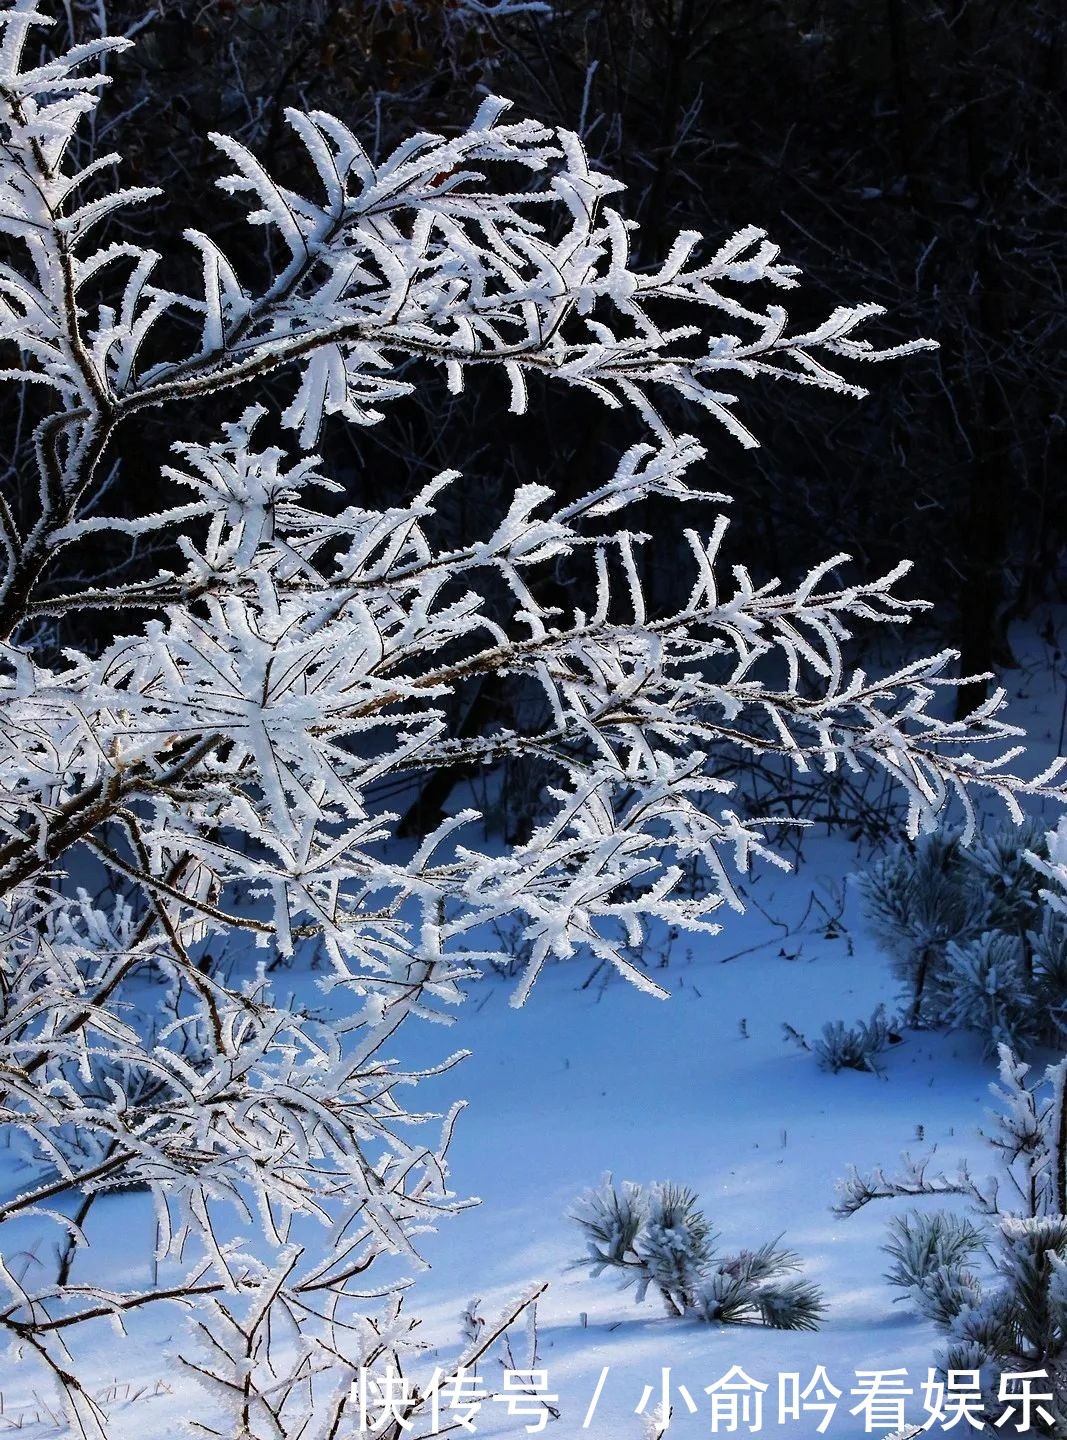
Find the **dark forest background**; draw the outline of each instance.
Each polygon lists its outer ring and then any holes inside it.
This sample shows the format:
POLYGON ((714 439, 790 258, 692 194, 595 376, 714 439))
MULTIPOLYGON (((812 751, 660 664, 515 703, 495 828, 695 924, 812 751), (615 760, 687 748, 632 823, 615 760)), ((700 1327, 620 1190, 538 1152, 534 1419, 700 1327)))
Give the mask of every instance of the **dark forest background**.
MULTIPOLYGON (((763 226, 807 276, 794 322, 840 301, 877 300, 888 313, 867 332, 883 343, 932 335, 941 350, 869 371, 866 402, 770 384, 745 398, 743 416, 763 445, 748 454, 699 413, 670 417, 708 444, 713 484, 734 496, 733 554, 760 575, 794 576, 816 559, 844 549, 867 577, 909 555, 918 565, 913 591, 936 601, 938 640, 960 647, 963 673, 1011 666, 1007 624, 1063 590, 1067 507, 1064 502, 1065 402, 1063 261, 1067 180, 1064 116, 1066 18, 1056 0, 554 0, 550 13, 470 16, 449 0, 289 0, 162 0, 153 8, 132 0, 67 1, 58 24, 84 38, 107 28, 136 36, 136 49, 110 62, 114 79, 98 144, 123 151, 127 182, 161 184, 167 197, 137 212, 135 228, 179 270, 187 261, 180 231, 190 223, 218 234, 243 222, 212 184, 220 164, 205 135, 214 128, 237 134, 282 178, 297 156, 283 120, 287 104, 336 111, 379 153, 412 130, 464 128, 485 89, 513 98, 520 112, 579 130, 594 161, 627 182, 619 207, 638 221, 637 256, 653 265, 679 228, 702 229, 715 243, 745 224, 763 226)), ((558 390, 521 423, 507 415, 508 387, 493 375, 456 400, 431 371, 419 391, 370 432, 341 428, 329 438, 331 467, 358 498, 377 504, 409 494, 445 465, 465 472, 449 523, 468 531, 513 484, 534 480, 584 488, 634 436, 587 398, 558 390)), ((155 478, 174 431, 160 412, 116 456, 131 495, 155 478)), ((669 604, 676 581, 672 538, 645 547, 652 603, 669 604)), ((502 696, 478 697, 465 724, 481 725, 502 696)), ((651 504, 644 521, 654 536, 667 534, 651 504)))

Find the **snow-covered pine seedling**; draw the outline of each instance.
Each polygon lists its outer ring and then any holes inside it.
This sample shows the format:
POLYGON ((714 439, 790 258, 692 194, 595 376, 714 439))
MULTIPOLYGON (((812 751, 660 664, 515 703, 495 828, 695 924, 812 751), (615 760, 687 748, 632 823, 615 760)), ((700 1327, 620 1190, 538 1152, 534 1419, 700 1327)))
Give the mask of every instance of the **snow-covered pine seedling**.
POLYGON ((908 1024, 938 1023, 944 998, 942 981, 947 944, 955 940, 966 939, 979 932, 987 908, 981 890, 967 884, 967 873, 960 858, 960 836, 957 832, 936 831, 922 835, 911 844, 899 843, 857 877, 868 926, 889 955, 905 990, 908 1024))
POLYGON ((878 1067, 875 1057, 900 1041, 901 1020, 888 1017, 883 1006, 878 1005, 867 1020, 858 1020, 851 1026, 842 1021, 827 1022, 823 1027, 821 1035, 812 1046, 820 1066, 835 1073, 846 1068, 877 1073, 878 1067))
MULTIPOLYGON (((173 1303, 190 1317, 201 1346, 179 1351, 221 1413, 210 1434, 318 1440, 346 1428, 354 1376, 397 1369, 415 1328, 386 1255, 417 1259, 417 1234, 460 1206, 446 1167, 455 1111, 433 1133, 404 1099, 419 1079, 391 1058, 398 1026, 457 1004, 493 923, 516 927, 523 1001, 545 961, 584 950, 654 992, 632 955, 648 923, 709 935, 741 899, 729 876, 758 856, 779 860, 718 771, 720 754, 739 745, 807 769, 880 767, 906 789, 912 834, 933 825, 952 796, 1061 794, 1057 770, 1021 779, 999 696, 958 724, 930 712, 954 659, 947 651, 877 679, 845 666, 841 649, 856 624, 907 620, 919 605, 898 592, 906 567, 864 582, 845 581, 836 555, 792 586, 717 566, 726 521, 684 532, 693 585, 677 614, 648 615, 629 515, 651 494, 684 504, 700 490, 701 445, 663 424, 656 396, 680 398, 752 446, 732 389, 769 377, 857 396, 852 368, 921 347, 878 350, 859 333, 877 306, 838 307, 820 323, 794 330, 776 297, 799 282, 762 231, 747 228, 716 247, 682 234, 657 269, 631 267, 628 223, 610 202, 618 182, 591 169, 578 139, 485 100, 460 135, 416 134, 379 162, 336 117, 287 112, 307 180, 281 184, 239 140, 216 135, 223 189, 253 227, 229 254, 214 236, 188 231, 189 264, 170 276, 129 217, 151 192, 107 189, 118 158, 92 152, 108 63, 129 42, 103 38, 49 58, 46 9, 18 0, 0 13, 0 378, 21 395, 0 496, 0 1117, 27 1163, 17 1192, 0 1197, 0 1246, 25 1222, 59 1235, 56 1273, 0 1269, 0 1330, 60 1385, 77 1434, 99 1437, 108 1423, 81 1373, 87 1337, 173 1303), (447 547, 433 542, 439 497, 462 479, 446 470, 409 500, 375 509, 351 504, 311 451, 324 424, 372 427, 419 382, 420 367, 440 367, 458 391, 473 366, 497 370, 520 414, 531 374, 642 418, 648 435, 590 488, 521 486, 502 515, 447 547), (398 821, 385 798, 419 772, 523 763, 551 766, 544 812, 525 841, 491 854, 469 809, 449 817, 413 848, 390 845, 398 821), (84 1264, 102 1192, 146 1186, 155 1198, 159 1251, 106 1283, 84 1264), (504 671, 544 697, 541 722, 471 734, 450 729, 451 700, 504 671), (115 466, 123 440, 149 417, 175 428, 162 476, 115 466), (298 1008, 270 985, 279 957, 298 964, 315 953, 322 996, 298 1008), (553 607, 541 582, 564 560, 590 577, 574 609, 553 607), (258 289, 243 268, 250 249, 274 265, 258 289), (694 856, 710 876, 698 895, 684 887, 694 856)), ((471 1364, 522 1306, 522 1298, 463 1357, 471 1364)))
POLYGON ((609 1269, 625 1287, 633 1287, 640 1302, 651 1287, 661 1298, 669 1315, 717 1324, 761 1323, 776 1329, 816 1329, 826 1308, 817 1286, 794 1277, 802 1262, 795 1253, 779 1248, 777 1240, 729 1256, 716 1252, 713 1232, 692 1190, 666 1181, 644 1186, 629 1181, 617 1186, 610 1175, 576 1201, 571 1217, 583 1232, 588 1254, 573 1263, 596 1276, 609 1269))
POLYGON ((985 1236, 965 1218, 946 1212, 925 1213, 913 1211, 890 1221, 888 1240, 883 1248, 894 1263, 885 1277, 891 1285, 907 1292, 922 1312, 940 1324, 947 1324, 965 1303, 974 1297, 976 1283, 967 1269, 984 1250, 985 1236))
POLYGON ((884 1005, 878 1005, 866 1021, 861 1019, 850 1025, 840 1020, 824 1023, 820 1037, 811 1042, 791 1024, 783 1023, 784 1036, 804 1050, 814 1054, 820 1067, 835 1073, 847 1069, 879 1074, 879 1067, 875 1057, 901 1041, 902 1018, 887 1016, 884 1005))
POLYGON ((973 884, 986 895, 988 907, 985 922, 988 927, 1007 934, 1014 933, 1024 940, 1028 932, 1040 927, 1043 908, 1041 898, 1041 880, 1028 856, 1047 859, 1049 846, 1038 822, 1030 820, 1019 826, 1003 826, 988 828, 976 836, 972 844, 959 850, 959 859, 969 872, 973 884))
POLYGON ((1050 1034, 1060 1040, 1067 1032, 1067 915, 1049 905, 1044 910, 1040 929, 1028 934, 1032 964, 1037 1013, 1047 1022, 1050 1034))
POLYGON ((1035 822, 992 828, 965 847, 958 831, 935 832, 895 847, 858 877, 867 923, 890 957, 905 988, 908 1023, 974 1029, 993 1053, 1002 1042, 1019 1048, 1036 1041, 1051 1042, 1059 1036, 1058 1018, 1067 999, 1067 960, 1062 943, 1063 932, 1042 896, 1042 876, 1037 867, 1047 865, 1048 845, 1035 822))
POLYGON ((1033 1415, 1034 1433, 1067 1438, 1067 1059, 1051 1066, 1039 1078, 1028 1080, 1029 1067, 1000 1046, 1000 1085, 991 1086, 999 1105, 991 1132, 983 1137, 996 1156, 997 1171, 981 1182, 963 1165, 955 1174, 931 1173, 930 1162, 908 1160, 898 1174, 851 1172, 842 1184, 837 1214, 849 1215, 876 1199, 927 1196, 962 1196, 971 1204, 975 1221, 948 1213, 913 1214, 893 1220, 886 1249, 894 1263, 886 1279, 907 1294, 945 1336, 936 1358, 941 1370, 980 1371, 986 1421, 1016 1428, 1001 1392, 1001 1376, 1037 1369, 1046 1371, 1051 1423, 1033 1415))
POLYGON ((988 1053, 994 1054, 1002 1043, 1019 1050, 1033 1041, 1042 1029, 1042 1017, 1038 1012, 1019 936, 994 931, 985 931, 965 944, 951 943, 947 947, 944 976, 945 1000, 942 1017, 951 1027, 974 1030, 983 1037, 988 1053))

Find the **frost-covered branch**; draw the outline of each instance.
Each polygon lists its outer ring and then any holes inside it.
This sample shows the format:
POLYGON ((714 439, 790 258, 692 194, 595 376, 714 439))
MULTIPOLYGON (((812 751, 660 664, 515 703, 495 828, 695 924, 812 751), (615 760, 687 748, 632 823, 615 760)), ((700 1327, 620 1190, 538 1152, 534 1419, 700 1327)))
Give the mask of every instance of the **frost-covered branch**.
MULTIPOLYGON (((156 282, 159 254, 129 241, 100 240, 101 227, 155 192, 140 187, 99 195, 96 180, 117 157, 107 155, 82 168, 68 161, 72 140, 98 101, 107 76, 90 68, 126 40, 100 40, 35 68, 23 65, 28 37, 43 20, 31 0, 20 0, 6 16, 0 63, 0 105, 8 143, 0 176, 0 228, 21 256, 0 269, 0 338, 18 359, 0 375, 53 390, 63 411, 41 422, 36 440, 42 487, 40 512, 25 533, 6 515, 3 538, 12 559, 0 598, 0 634, 10 635, 34 604, 33 589, 59 550, 106 523, 85 513, 102 455, 117 425, 145 407, 212 393, 288 366, 294 370, 293 398, 283 417, 307 449, 328 414, 362 425, 376 423, 385 405, 413 388, 393 373, 398 360, 420 356, 445 367, 455 390, 471 364, 499 364, 506 372, 516 412, 525 409, 526 375, 534 371, 591 390, 610 405, 635 404, 655 423, 655 393, 670 390, 709 411, 747 445, 756 441, 732 412, 737 397, 718 388, 724 373, 747 381, 765 374, 853 394, 864 393, 838 366, 916 349, 922 342, 881 352, 854 333, 879 307, 843 307, 803 333, 789 334, 784 309, 746 305, 738 296, 755 283, 789 289, 797 276, 762 232, 749 227, 707 257, 697 256, 698 235, 682 235, 659 270, 650 274, 630 266, 627 222, 605 202, 620 184, 592 170, 576 137, 529 121, 505 121, 506 102, 488 99, 462 136, 417 135, 375 165, 350 130, 330 115, 287 113, 315 181, 307 194, 277 184, 250 151, 228 136, 213 137, 230 167, 221 188, 249 201, 248 222, 267 229, 281 258, 275 278, 259 292, 240 277, 241 265, 205 233, 188 233, 202 263, 202 294, 193 296, 156 282), (665 327, 659 312, 682 303, 691 311, 687 325, 665 327), (191 321, 200 337, 191 352, 183 339, 191 321), (145 358, 176 348, 174 358, 145 358)), ((98 603, 165 602, 152 585, 103 597, 98 603)), ((181 520, 175 513, 112 526, 141 536, 181 520)))
POLYGON ((984 1205, 985 1199, 964 1164, 960 1165, 956 1174, 950 1176, 941 1171, 929 1173, 932 1160, 929 1156, 916 1159, 909 1155, 903 1155, 900 1170, 889 1174, 880 1166, 865 1174, 852 1169, 838 1186, 840 1198, 834 1207, 834 1213, 842 1217, 850 1215, 875 1200, 936 1195, 967 1196, 984 1205))

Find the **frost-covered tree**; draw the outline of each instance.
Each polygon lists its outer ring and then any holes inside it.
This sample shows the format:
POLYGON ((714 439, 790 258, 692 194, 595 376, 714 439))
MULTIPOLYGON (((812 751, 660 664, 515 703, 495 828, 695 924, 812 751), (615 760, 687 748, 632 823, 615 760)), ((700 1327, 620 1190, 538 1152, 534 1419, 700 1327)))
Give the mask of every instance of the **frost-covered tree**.
POLYGON ((979 1032, 991 1054, 1004 1042, 1017 1049, 1036 1041, 1055 1044, 1062 1038, 1067 996, 1067 925, 1062 911, 1063 879, 1048 859, 1050 841, 1033 820, 1020 826, 993 827, 965 846, 958 832, 935 832, 896 846, 857 877, 868 923, 906 988, 909 1024, 947 1025, 979 1032), (1043 889, 1042 877, 1062 882, 1053 889, 1043 889))
MULTIPOLYGON (((668 428, 655 406, 661 393, 703 408, 752 446, 727 385, 767 378, 860 395, 844 369, 887 356, 857 334, 877 307, 838 308, 822 322, 791 331, 783 307, 746 298, 754 286, 789 290, 798 278, 757 229, 713 247, 686 233, 654 270, 631 265, 629 225, 607 201, 619 185, 591 169, 578 139, 484 101, 462 134, 417 134, 378 164, 337 118, 289 111, 288 123, 307 160, 307 185, 282 184, 237 140, 217 135, 223 191, 247 204, 248 237, 230 246, 191 230, 186 270, 164 277, 131 218, 148 190, 111 188, 117 157, 91 153, 112 38, 49 57, 35 0, 18 0, 0 15, 0 377, 23 395, 0 496, 0 1117, 28 1167, 0 1204, 0 1246, 28 1220, 60 1237, 54 1276, 0 1268, 0 1331, 56 1378, 78 1434, 101 1435, 107 1420, 83 1376, 84 1334, 169 1302, 191 1315, 199 1345, 180 1354, 221 1406, 206 1434, 332 1437, 349 1421, 356 1373, 399 1371, 415 1325, 384 1255, 416 1257, 416 1235, 458 1206, 445 1159, 456 1111, 433 1121, 402 1099, 419 1077, 392 1058, 393 1036, 409 1018, 445 1019, 495 924, 507 924, 526 963, 518 1004, 547 960, 583 949, 655 992, 632 953, 650 921, 713 935, 721 909, 742 907, 730 875, 756 855, 781 863, 715 768, 729 747, 786 757, 797 769, 878 766, 906 787, 912 832, 933 824, 952 796, 1057 794, 1057 769, 1024 780, 996 698, 963 722, 944 722, 930 701, 949 684, 950 653, 910 663, 878 681, 847 666, 840 650, 856 622, 905 621, 919 604, 897 593, 906 566, 872 582, 843 582, 834 556, 792 587, 716 567, 726 521, 686 533, 693 584, 677 613, 648 614, 639 579, 641 536, 625 520, 646 497, 710 498, 694 483, 701 448, 668 428), (567 384, 644 420, 647 432, 611 474, 565 488, 521 487, 504 513, 455 545, 434 539, 440 495, 463 480, 446 470, 409 502, 375 510, 350 503, 311 452, 324 422, 371 427, 419 382, 420 367, 441 366, 457 391, 473 366, 498 370, 520 414, 531 382, 567 384), (438 766, 492 767, 506 760, 548 766, 545 815, 527 840, 499 853, 461 809, 413 846, 392 846, 397 786, 438 766), (120 1186, 148 1189, 156 1201, 158 1254, 131 1289, 82 1278, 96 1196, 120 1186), (482 678, 506 672, 542 695, 541 719, 470 735, 449 730, 449 702, 482 678), (112 447, 151 410, 173 423, 173 453, 156 474, 117 474, 112 447), (278 966, 315 955, 321 997, 292 1005, 273 983, 278 966), (251 244, 272 263, 270 283, 255 289, 241 262, 251 244), (564 562, 591 577, 565 610, 558 581, 564 562), (289 398, 272 414, 256 398, 267 373, 289 398), (711 879, 695 898, 681 884, 695 859, 711 879), (98 616, 91 645, 68 645, 84 616, 98 616)), ((465 1357, 478 1358, 522 1300, 465 1357)))
POLYGON ((915 1212, 893 1220, 885 1250, 893 1262, 886 1279, 907 1295, 945 1337, 937 1357, 941 1371, 975 1371, 980 1375, 988 1433, 996 1434, 1014 1411, 1002 1377, 1030 1370, 1046 1371, 1040 1387, 1052 1397, 1033 1419, 1035 1433, 1067 1437, 1067 1059, 1033 1079, 1007 1046, 1000 1046, 1000 1085, 991 1087, 1000 1105, 985 1140, 997 1155, 997 1170, 988 1178, 977 1180, 965 1164, 955 1174, 932 1173, 930 1161, 909 1159, 897 1174, 851 1172, 843 1183, 837 1213, 848 1216, 874 1200, 926 1196, 963 1196, 975 1210, 976 1222, 952 1212, 915 1212))
POLYGON ((983 892, 966 884, 958 834, 937 832, 925 835, 914 845, 897 845, 858 877, 867 923, 878 942, 886 949, 907 992, 909 1024, 939 1016, 943 1000, 942 974, 947 946, 954 941, 966 940, 979 933, 985 908, 983 892))

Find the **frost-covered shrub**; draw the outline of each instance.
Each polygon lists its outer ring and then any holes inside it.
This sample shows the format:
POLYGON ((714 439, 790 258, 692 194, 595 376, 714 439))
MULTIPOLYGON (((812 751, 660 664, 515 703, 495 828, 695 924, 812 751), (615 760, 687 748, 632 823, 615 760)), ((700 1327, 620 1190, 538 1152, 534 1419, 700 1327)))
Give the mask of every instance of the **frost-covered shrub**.
POLYGON ((1034 988, 1038 1013, 1047 1018, 1061 1036, 1067 1032, 1067 916, 1049 906, 1044 911, 1040 929, 1029 933, 1028 938, 1031 948, 1034 988))
POLYGON ((960 858, 959 833, 938 831, 893 848, 858 877, 867 922, 877 941, 886 949, 907 992, 911 1025, 939 1013, 941 976, 946 945, 977 933, 985 913, 985 903, 978 889, 965 883, 965 871, 960 858))
POLYGON ((1000 1378, 1006 1373, 1045 1368, 1049 1377, 1039 1387, 1052 1393, 1050 1424, 1034 1416, 1037 1434, 1067 1437, 1067 1059, 1049 1067, 1041 1078, 1027 1082, 1028 1067, 1000 1046, 1000 1086, 993 1087, 1000 1104, 991 1133, 984 1137, 998 1159, 997 1172, 981 1182, 963 1165, 955 1175, 930 1172, 930 1161, 908 1161, 901 1173, 889 1176, 880 1168, 865 1176, 853 1171, 843 1183, 838 1214, 849 1215, 875 1199, 926 1196, 961 1196, 971 1203, 972 1218, 948 1212, 914 1213, 893 1219, 885 1250, 894 1263, 885 1278, 908 1296, 945 1337, 936 1358, 941 1370, 979 1370, 988 1422, 1012 1409, 1001 1396, 1000 1378))
POLYGON ((1032 982, 1023 961, 1023 946, 1019 936, 992 931, 985 931, 966 943, 952 942, 946 948, 942 984, 945 994, 941 1017, 952 1027, 976 1031, 982 1036, 990 1053, 995 1053, 1001 1043, 1017 1049, 1035 1039, 1041 1031, 1032 982))
POLYGON ((966 869, 971 887, 984 897, 984 924, 990 929, 1022 936, 1039 926, 1043 907, 1041 901, 1041 882, 1029 856, 1047 856, 1047 841, 1037 822, 1030 821, 1018 826, 992 827, 976 835, 969 845, 960 848, 957 853, 958 859, 966 869))
POLYGON ((715 1237, 693 1191, 666 1181, 646 1186, 626 1181, 619 1187, 608 1175, 599 1187, 580 1196, 572 1215, 586 1239, 588 1255, 574 1264, 589 1267, 594 1277, 608 1269, 620 1277, 624 1287, 632 1286, 639 1302, 651 1287, 659 1294, 669 1314, 720 1324, 760 1323, 780 1329, 815 1329, 826 1309, 820 1292, 812 1283, 791 1277, 803 1263, 795 1253, 779 1248, 777 1241, 727 1256, 715 1251, 715 1237))
POLYGON ((982 1035, 991 1052, 1002 1042, 1018 1047, 1038 1040, 1049 1041, 1057 1034, 1056 1018, 1067 1001, 1067 958, 1062 949, 1063 930, 1049 926, 1042 901, 1042 881, 1032 857, 1047 853, 1044 837, 1033 823, 994 829, 964 845, 958 832, 933 833, 894 848, 857 878, 869 927, 890 957, 905 990, 908 1023, 971 1029, 982 1035))
POLYGON ((971 1280, 967 1268, 970 1262, 984 1250, 984 1234, 965 1218, 946 1212, 925 1213, 914 1211, 907 1215, 892 1218, 889 1228, 889 1239, 883 1248, 895 1263, 885 1277, 890 1284, 909 1293, 923 1312, 938 1323, 945 1324, 975 1295, 977 1282, 971 1280))
POLYGON ((795 1027, 787 1023, 782 1026, 785 1037, 804 1050, 814 1054, 820 1067, 835 1073, 845 1069, 879 1073, 876 1057, 900 1041, 903 1022, 899 1017, 889 1018, 883 1005, 878 1005, 867 1020, 860 1019, 851 1024, 838 1020, 825 1023, 819 1037, 811 1042, 795 1027))
POLYGON ((900 1020, 888 1018, 883 1005, 878 1005, 867 1021, 859 1020, 850 1026, 839 1020, 825 1023, 820 1038, 814 1041, 812 1047, 820 1067, 836 1073, 844 1068, 876 1073, 878 1067, 874 1058, 900 1041, 900 1020))

